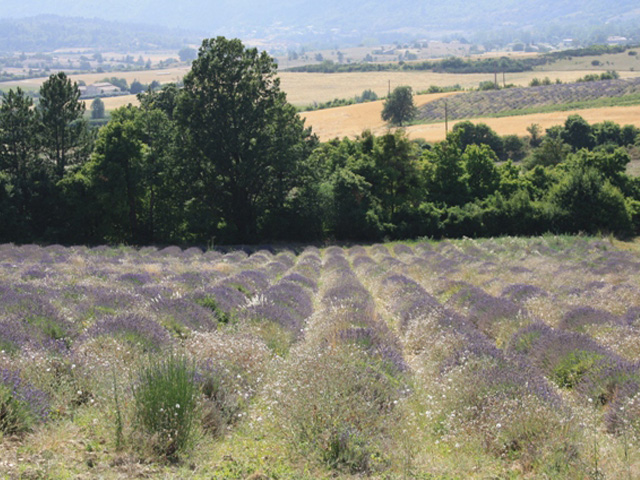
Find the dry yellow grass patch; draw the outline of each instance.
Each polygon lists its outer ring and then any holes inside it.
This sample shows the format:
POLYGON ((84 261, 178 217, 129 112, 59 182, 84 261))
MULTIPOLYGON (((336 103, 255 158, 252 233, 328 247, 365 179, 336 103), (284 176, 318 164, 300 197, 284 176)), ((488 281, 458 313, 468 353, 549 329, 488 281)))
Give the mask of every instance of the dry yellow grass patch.
MULTIPOLYGON (((69 75, 70 79, 75 82, 84 81, 87 85, 102 81, 103 79, 113 77, 126 79, 130 85, 135 79, 142 83, 148 84, 155 80, 163 84, 181 80, 191 67, 183 66, 160 70, 149 70, 120 72, 116 71, 112 72, 94 73, 87 74, 69 75)), ((36 78, 0 83, 0 88, 7 89, 19 86, 26 89, 39 88, 49 77, 36 78)))
MULTIPOLYGON (((475 123, 485 123, 501 135, 515 134, 521 136, 529 135, 525 128, 532 124, 538 124, 544 129, 564 123, 568 116, 575 114, 582 116, 588 123, 596 123, 608 120, 623 125, 629 124, 640 127, 640 105, 633 106, 609 107, 566 111, 497 118, 475 118, 470 120, 475 123)), ((408 127, 407 132, 410 138, 422 138, 430 142, 443 140, 445 136, 445 127, 443 122, 438 124, 418 125, 408 127)), ((450 128, 461 119, 448 123, 450 128)))
MULTIPOLYGON (((306 120, 306 125, 311 127, 323 142, 337 137, 341 138, 345 136, 352 138, 360 134, 367 129, 378 135, 386 132, 388 127, 381 117, 383 101, 372 102, 303 113, 302 115, 306 120)), ((414 97, 415 104, 419 106, 456 93, 439 94, 419 95, 414 97)))
MULTIPOLYGON (((140 105, 136 95, 122 95, 124 96, 108 97, 100 99, 104 102, 106 111, 111 111, 123 106, 130 104, 135 106, 140 105)), ((93 99, 89 99, 84 102, 88 111, 89 110, 93 99)))
MULTIPOLYGON (((386 133, 390 127, 381 119, 382 101, 367 103, 303 113, 307 126, 311 126, 321 141, 345 137, 354 138, 367 129, 378 135, 386 133)), ((569 115, 579 114, 591 124, 609 120, 623 125, 630 124, 640 127, 640 105, 636 106, 608 107, 534 114, 499 118, 475 118, 470 120, 475 123, 485 123, 501 135, 515 134, 521 136, 529 135, 525 128, 534 123, 538 124, 544 129, 557 125, 563 124, 569 115)), ((405 128, 410 138, 422 138, 429 142, 445 140, 445 123, 433 123, 431 124, 409 126, 405 128)), ((418 106, 454 93, 443 94, 421 95, 414 97, 418 106)), ((454 125, 462 120, 449 121, 449 130, 454 125)))
MULTIPOLYGON (((305 106, 316 102, 320 103, 332 100, 336 98, 352 98, 367 89, 373 90, 380 96, 386 96, 391 82, 391 89, 403 85, 411 86, 415 92, 425 90, 432 85, 443 86, 451 86, 457 84, 464 88, 477 88, 481 81, 494 81, 494 74, 454 74, 427 72, 411 72, 393 71, 391 72, 362 72, 327 74, 317 73, 303 73, 283 72, 279 73, 282 88, 287 94, 287 100, 295 105, 305 106)), ((543 78, 548 76, 552 81, 559 79, 564 82, 573 82, 587 74, 592 74, 593 70, 577 70, 573 71, 550 71, 546 72, 534 71, 518 73, 508 73, 505 77, 505 83, 520 86, 527 86, 533 78, 543 78)), ((620 72, 621 78, 630 78, 640 76, 640 72, 620 72)), ((498 75, 498 82, 502 84, 502 76, 498 75)))

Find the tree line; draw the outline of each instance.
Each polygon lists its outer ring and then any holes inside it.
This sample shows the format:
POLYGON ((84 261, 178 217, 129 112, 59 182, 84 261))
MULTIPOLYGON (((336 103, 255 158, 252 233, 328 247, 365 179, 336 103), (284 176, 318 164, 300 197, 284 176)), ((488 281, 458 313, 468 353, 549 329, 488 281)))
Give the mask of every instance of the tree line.
POLYGON ((592 126, 577 116, 543 134, 537 126, 531 126, 529 138, 501 137, 484 124, 458 123, 445 141, 432 145, 408 139, 401 130, 378 137, 367 131, 355 139, 337 139, 321 144, 282 93, 274 61, 266 53, 244 47, 240 41, 220 37, 204 41, 183 86, 169 85, 139 94, 140 106, 126 106, 113 111, 109 122, 98 130, 89 128, 83 116, 85 110, 76 86, 62 73, 52 76, 43 84, 37 105, 18 88, 3 96, 0 110, 0 242, 174 244, 262 243, 270 241, 375 240, 418 237, 524 235, 548 232, 611 232, 623 236, 640 232, 640 180, 625 173, 631 150, 640 143, 638 129, 605 122, 592 126))

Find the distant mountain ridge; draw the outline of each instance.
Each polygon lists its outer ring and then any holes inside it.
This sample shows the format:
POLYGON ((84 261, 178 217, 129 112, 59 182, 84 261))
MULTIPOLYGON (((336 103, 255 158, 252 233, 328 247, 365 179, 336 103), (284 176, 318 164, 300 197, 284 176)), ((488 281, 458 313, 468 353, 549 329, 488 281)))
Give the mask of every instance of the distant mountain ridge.
POLYGON ((201 36, 189 31, 173 29, 167 27, 110 21, 95 18, 91 19, 78 17, 63 17, 56 15, 37 15, 39 16, 17 19, 0 19, 0 52, 23 51, 31 52, 42 51, 51 51, 59 49, 88 47, 103 50, 127 51, 162 48, 167 49, 178 49, 189 43, 197 42, 201 36))
POLYGON ((224 35, 251 38, 278 36, 302 40, 315 36, 324 38, 339 37, 382 37, 396 33, 406 32, 427 37, 455 33, 473 34, 502 28, 529 29, 535 27, 572 24, 577 26, 603 25, 608 21, 622 22, 640 18, 640 9, 636 0, 537 0, 450 0, 446 2, 439 0, 408 0, 401 2, 385 2, 378 0, 325 0, 322 5, 310 0, 274 0, 267 2, 252 0, 222 0, 214 2, 202 0, 135 0, 86 1, 68 0, 4 0, 0 12, 0 18, 15 18, 43 14, 50 14, 162 25, 203 32, 204 36, 224 35))

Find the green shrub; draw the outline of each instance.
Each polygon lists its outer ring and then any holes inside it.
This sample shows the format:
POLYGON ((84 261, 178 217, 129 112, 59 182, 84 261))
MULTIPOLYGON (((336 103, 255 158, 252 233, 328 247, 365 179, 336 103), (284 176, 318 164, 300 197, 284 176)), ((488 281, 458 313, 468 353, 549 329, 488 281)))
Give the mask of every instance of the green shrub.
POLYGON ((31 415, 28 406, 13 395, 10 389, 3 385, 0 385, 0 431, 6 434, 14 434, 29 430, 31 423, 31 415))
POLYGON ((34 388, 23 381, 17 372, 0 368, 0 433, 13 435, 29 431, 37 422, 45 420, 48 414, 48 399, 43 392, 34 388))
POLYGON ((194 365, 184 357, 171 355, 167 359, 144 366, 141 370, 138 382, 134 389, 134 400, 135 418, 139 433, 147 437, 154 452, 170 460, 174 460, 191 445, 195 433, 199 411, 197 407, 199 390, 194 365))
POLYGON ((559 387, 571 388, 575 387, 580 381, 584 375, 597 365, 599 361, 603 359, 603 355, 594 352, 577 350, 578 351, 572 351, 562 358, 555 366, 552 373, 552 379, 559 387))

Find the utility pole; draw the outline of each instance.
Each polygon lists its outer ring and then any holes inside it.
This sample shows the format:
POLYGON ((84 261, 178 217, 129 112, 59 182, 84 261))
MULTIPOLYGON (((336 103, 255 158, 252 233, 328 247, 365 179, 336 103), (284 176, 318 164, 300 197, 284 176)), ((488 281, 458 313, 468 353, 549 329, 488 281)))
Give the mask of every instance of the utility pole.
POLYGON ((390 85, 391 81, 389 79, 388 84, 388 98, 389 98, 391 93, 391 89, 390 85))
POLYGON ((505 73, 503 70, 503 88, 507 88, 506 87, 505 73))
POLYGON ((444 103, 445 109, 445 134, 448 135, 448 105, 446 99, 444 103))

